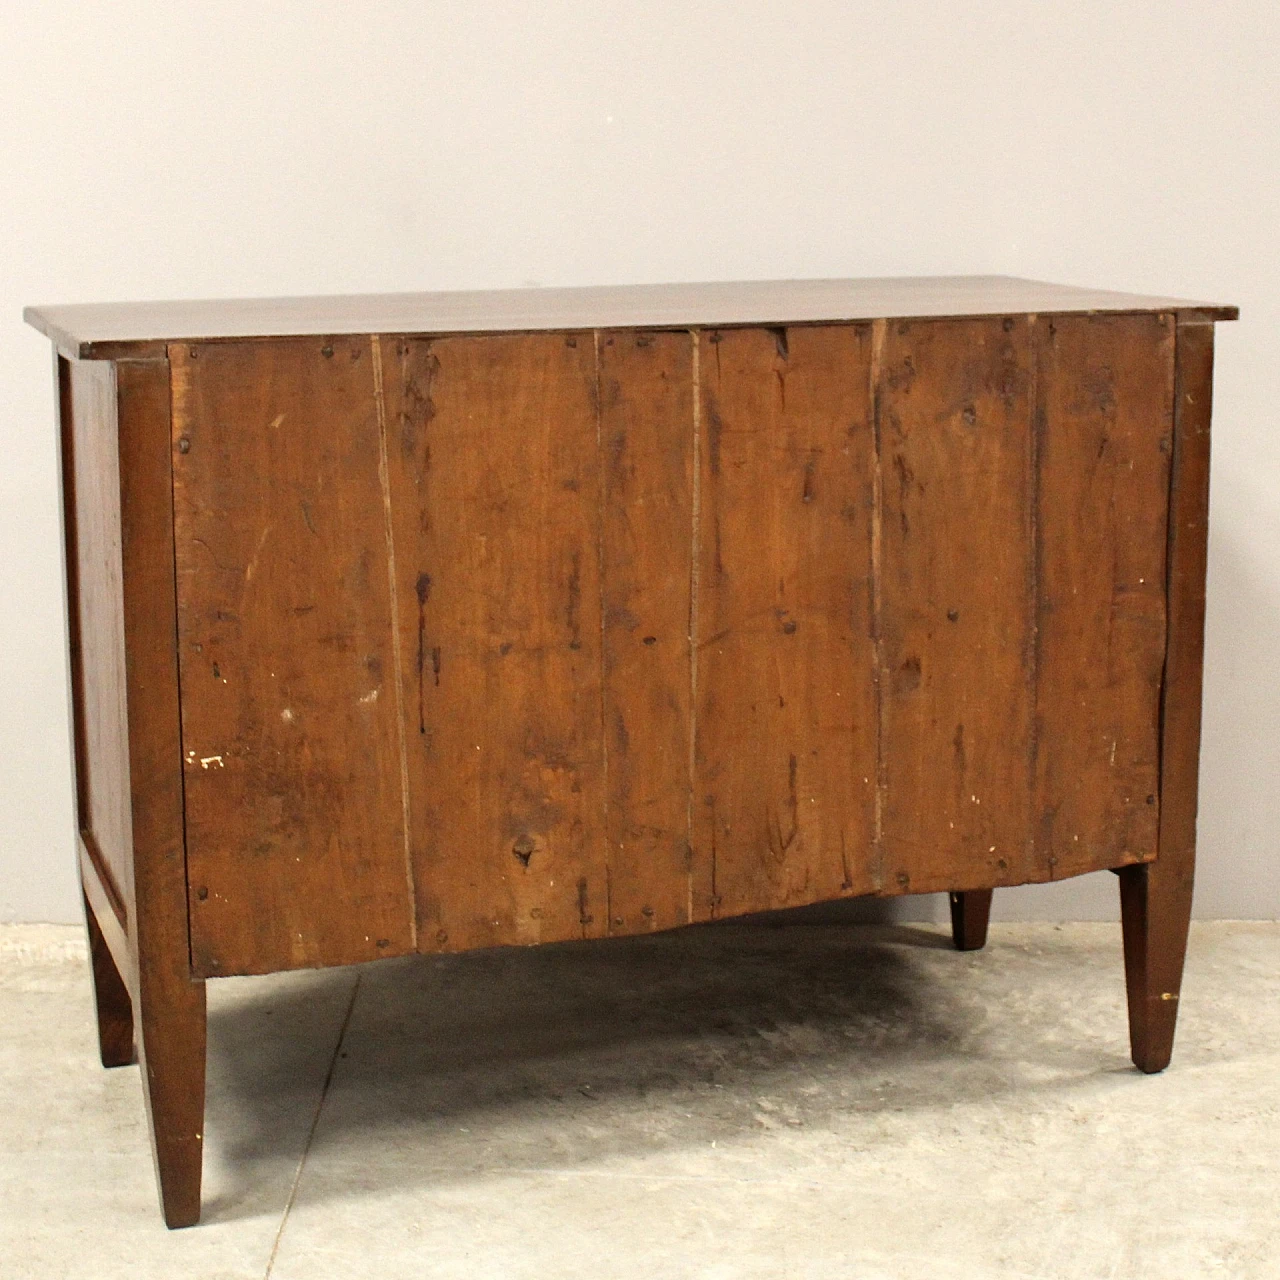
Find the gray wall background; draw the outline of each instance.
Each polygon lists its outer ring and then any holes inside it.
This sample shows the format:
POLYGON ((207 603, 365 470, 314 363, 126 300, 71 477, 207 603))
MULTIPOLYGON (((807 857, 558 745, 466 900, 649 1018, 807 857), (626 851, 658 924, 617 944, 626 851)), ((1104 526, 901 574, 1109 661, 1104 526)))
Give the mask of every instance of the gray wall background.
MULTIPOLYGON (((993 272, 1239 303, 1244 319, 1219 328, 1198 916, 1280 917, 1275 832, 1280 824, 1280 436, 1272 419, 1280 397, 1280 21, 1270 0, 1164 3, 719 3, 337 3, 92 4, 11 6, 0 61, 0 921, 77 920, 51 385, 47 344, 18 320, 23 303, 675 280, 993 272)), ((1115 917, 1115 879, 1106 875, 997 895, 997 916, 1050 919, 1115 917)), ((891 908, 905 915, 937 915, 934 898, 891 908)))

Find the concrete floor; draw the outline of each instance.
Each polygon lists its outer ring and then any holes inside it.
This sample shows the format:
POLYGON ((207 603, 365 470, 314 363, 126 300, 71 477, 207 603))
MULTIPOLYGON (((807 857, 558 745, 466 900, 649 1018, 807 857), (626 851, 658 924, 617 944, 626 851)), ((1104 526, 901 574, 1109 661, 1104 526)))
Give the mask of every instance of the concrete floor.
POLYGON ((377 964, 358 969, 211 982, 204 1225, 169 1234, 158 1218, 137 1069, 106 1072, 97 1065, 80 931, 36 925, 0 928, 0 1272, 4 1277, 247 1280, 533 1277, 879 1278, 1276 1278, 1280 1265, 1280 924, 1200 924, 1194 930, 1173 1067, 1161 1077, 1143 1078, 1128 1066, 1119 933, 1116 925, 995 925, 986 952, 958 955, 937 926, 718 926, 638 940, 377 964))

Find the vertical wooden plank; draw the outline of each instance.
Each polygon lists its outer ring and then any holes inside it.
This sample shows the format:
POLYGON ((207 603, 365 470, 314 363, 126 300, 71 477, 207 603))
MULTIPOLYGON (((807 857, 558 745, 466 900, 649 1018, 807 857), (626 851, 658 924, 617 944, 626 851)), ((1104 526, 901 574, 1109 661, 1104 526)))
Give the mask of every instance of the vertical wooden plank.
POLYGON ((189 948, 179 696, 170 425, 170 373, 167 361, 121 361, 116 367, 120 493, 121 595, 125 636, 128 763, 134 897, 133 943, 136 963, 133 1017, 163 1214, 169 1227, 192 1225, 199 1219, 205 1083, 206 1007, 204 983, 192 974, 189 948))
POLYGON ((1159 694, 1165 646, 1165 551, 1173 397, 1174 322, 1170 316, 1054 316, 1039 323, 1038 685, 1036 703, 1038 747, 1035 803, 1038 878, 1055 878, 1151 858, 1156 853, 1157 827, 1159 694))
POLYGON ((869 411, 870 327, 850 325, 733 330, 700 334, 701 422, 694 843, 700 863, 698 915, 724 915, 868 892, 877 887, 873 849, 876 738, 871 627, 872 436, 869 411))
POLYGON ((694 406, 692 334, 620 332, 600 333, 598 343, 601 409, 604 734, 607 799, 608 926, 611 932, 630 933, 673 927, 692 918, 692 858, 689 838, 690 644, 694 406))
POLYGON ((586 332, 381 341, 388 458, 408 733, 408 771, 420 949, 429 951, 600 935, 606 928, 599 553, 601 536, 594 334, 586 332))
POLYGON ((348 963, 411 950, 413 917, 407 865, 378 412, 368 338, 173 345, 172 349, 179 625, 193 949, 197 971, 209 975, 348 963))
POLYGON ((1028 317, 890 322, 885 327, 877 402, 883 499, 881 559, 883 849, 886 887, 895 893, 977 888, 1022 881, 1032 864, 1029 820, 1032 732, 1034 566, 1031 518, 1033 363, 1028 317))
POLYGON ((1214 332, 1212 323, 1180 316, 1176 328, 1174 431, 1166 577, 1168 624, 1160 723, 1159 849, 1155 862, 1128 866, 1121 871, 1121 896, 1131 1048, 1134 1064, 1147 1073, 1163 1070, 1171 1059, 1193 893, 1202 692, 1214 332))

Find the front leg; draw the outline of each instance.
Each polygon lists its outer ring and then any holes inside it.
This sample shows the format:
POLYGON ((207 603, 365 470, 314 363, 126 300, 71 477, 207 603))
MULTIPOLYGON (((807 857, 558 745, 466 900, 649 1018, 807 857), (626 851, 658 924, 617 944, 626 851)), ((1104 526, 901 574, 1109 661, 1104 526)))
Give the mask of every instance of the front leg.
POLYGON ((1171 1058, 1191 912, 1193 879, 1190 859, 1159 861, 1126 867, 1120 870, 1122 921, 1132 1061, 1143 1073, 1156 1073, 1167 1067, 1171 1058))
POLYGON ((1170 495, 1167 578, 1167 644, 1160 719, 1161 733, 1158 849, 1155 861, 1119 868, 1131 1048, 1134 1064, 1147 1074, 1164 1070, 1171 1058, 1192 904, 1195 858, 1202 686, 1213 355, 1213 325, 1195 316, 1179 316, 1176 334, 1174 424, 1170 495))
POLYGON ((184 947, 182 955, 166 965, 161 957, 153 957, 140 977, 138 1050, 161 1204, 166 1224, 172 1228, 194 1225, 200 1217, 205 1091, 206 1036, 206 1003, 204 982, 189 975, 184 947))

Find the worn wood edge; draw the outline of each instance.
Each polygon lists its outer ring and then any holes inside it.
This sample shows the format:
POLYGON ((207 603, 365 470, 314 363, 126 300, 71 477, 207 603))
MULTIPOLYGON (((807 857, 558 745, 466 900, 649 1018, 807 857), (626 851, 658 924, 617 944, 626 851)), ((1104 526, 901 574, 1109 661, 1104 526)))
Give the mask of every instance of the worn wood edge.
POLYGON ((168 359, 117 361, 116 411, 121 463, 122 583, 126 629, 126 697, 134 867, 133 942, 140 954, 144 944, 139 939, 164 917, 160 932, 173 930, 175 909, 180 904, 187 973, 191 973, 181 716, 179 707, 176 553, 173 519, 172 438, 172 394, 168 359), (152 380, 153 412, 163 400, 163 422, 124 412, 125 386, 135 380, 139 385, 152 380), (156 845, 173 844, 180 855, 175 868, 155 853, 156 845), (134 643, 139 629, 151 633, 151 646, 134 643), (145 488, 148 481, 162 490, 163 498, 145 488), (156 466, 161 447, 165 453, 163 467, 156 466), (130 494, 134 483, 140 485, 136 499, 130 494))
POLYGON ((132 992, 136 979, 136 969, 131 950, 124 901, 100 855, 95 855, 92 844, 82 835, 77 841, 80 874, 86 902, 93 913, 109 952, 119 972, 132 992))
POLYGON ((1234 321, 1239 319, 1239 307, 1225 305, 1213 307, 1177 307, 1158 309, 1162 313, 1176 315, 1178 325, 1193 324, 1212 324, 1219 321, 1234 321))
POLYGON ((92 832, 83 830, 77 834, 77 847, 82 869, 87 865, 98 883, 97 887, 124 932, 128 932, 129 909, 125 898, 92 832))
POLYGON ((179 687, 176 564, 173 518, 173 411, 169 362, 149 360, 116 363, 116 414, 120 457, 122 582, 126 643, 125 681, 133 855, 134 909, 130 941, 135 959, 134 1030, 160 1201, 165 1223, 172 1228, 195 1224, 200 1217, 207 1038, 205 982, 192 971, 179 687))
POLYGON ((1202 710, 1204 637, 1214 336, 1213 325, 1179 315, 1175 334, 1174 365, 1173 453, 1170 466, 1166 569, 1166 651, 1161 683, 1159 722, 1159 820, 1156 860, 1173 856, 1194 862, 1198 803, 1198 779, 1202 710))
MULTIPOLYGON (((169 343, 199 343, 293 341, 304 338, 337 339, 378 335, 390 341, 399 338, 431 341, 438 338, 493 336, 499 334, 565 333, 582 332, 585 326, 573 325, 542 327, 480 328, 404 330, 298 331, 285 330, 254 335, 209 335, 175 334, 160 338, 83 340, 46 318, 39 307, 26 307, 23 312, 24 321, 53 342, 61 354, 70 359, 97 360, 149 359, 164 358, 169 343)), ((771 319, 709 324, 692 320, 684 323, 661 322, 593 326, 598 333, 647 332, 685 332, 707 327, 722 329, 769 327, 800 327, 874 323, 889 320, 919 323, 967 318, 977 319, 1029 314, 1051 317, 1059 315, 1110 315, 1176 313, 1182 321, 1207 323, 1238 320, 1239 308, 1235 305, 1180 307, 1167 305, 1142 308, 1043 309, 1035 313, 1013 310, 986 310, 958 313, 954 316, 899 314, 878 317, 850 316, 797 320, 779 316, 771 319)))

